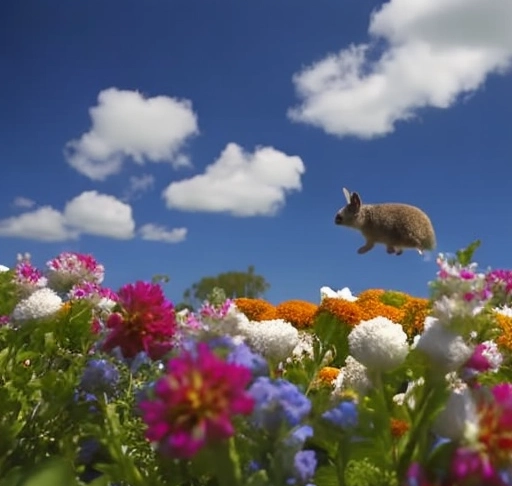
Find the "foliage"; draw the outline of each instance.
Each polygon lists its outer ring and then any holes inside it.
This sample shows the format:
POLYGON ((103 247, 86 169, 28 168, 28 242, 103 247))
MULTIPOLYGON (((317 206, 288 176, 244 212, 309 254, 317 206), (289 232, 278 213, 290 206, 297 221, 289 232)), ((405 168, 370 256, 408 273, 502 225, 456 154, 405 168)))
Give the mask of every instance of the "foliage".
POLYGON ((184 302, 192 305, 195 307, 199 305, 205 300, 215 287, 223 289, 229 298, 238 298, 242 297, 253 298, 261 298, 270 287, 270 285, 263 276, 256 274, 254 266, 250 265, 246 271, 232 271, 221 273, 213 277, 207 276, 195 283, 189 288, 185 290, 183 297, 184 302))
POLYGON ((452 258, 438 257, 439 273, 431 284, 432 299, 428 303, 398 292, 367 290, 358 302, 331 297, 316 305, 295 300, 280 307, 297 329, 271 314, 272 306, 259 299, 242 298, 232 301, 226 287, 210 286, 199 311, 178 313, 164 297, 159 282, 130 284, 115 292, 101 287, 102 270, 91 257, 67 254, 56 257, 46 282, 57 282, 60 290, 52 295, 44 279, 26 260, 0 275, 0 480, 0 486, 111 486, 308 486, 469 486, 475 484, 512 484, 504 473, 512 468, 510 434, 512 415, 512 351, 499 340, 512 329, 503 325, 512 297, 512 273, 478 273, 472 260, 475 243, 452 258), (393 323, 389 316, 400 316, 412 324, 393 323), (415 322, 429 312, 429 325, 415 322), (109 350, 114 334, 119 347, 109 350), (73 260, 65 274, 61 264, 73 260), (270 316, 274 317, 260 323, 255 317, 270 316), (73 274, 77 260, 83 266, 73 274), (63 303, 55 308, 57 294, 63 303))

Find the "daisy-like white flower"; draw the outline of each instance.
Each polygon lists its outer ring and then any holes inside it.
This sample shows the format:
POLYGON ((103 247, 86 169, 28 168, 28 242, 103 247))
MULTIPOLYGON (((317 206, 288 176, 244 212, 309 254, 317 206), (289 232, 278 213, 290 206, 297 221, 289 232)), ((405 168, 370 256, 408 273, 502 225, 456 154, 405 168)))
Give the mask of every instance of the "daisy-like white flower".
POLYGON ((345 361, 345 366, 340 371, 334 383, 333 395, 339 395, 346 390, 352 390, 360 394, 364 394, 373 386, 367 374, 367 368, 353 357, 349 355, 345 361))
POLYGON ((282 361, 291 356, 299 341, 299 334, 297 329, 288 322, 281 319, 268 320, 257 322, 250 322, 241 328, 241 335, 245 337, 246 343, 256 352, 267 358, 277 361, 282 361))
POLYGON ((14 321, 23 321, 47 318, 55 314, 61 309, 62 303, 62 299, 52 290, 48 288, 42 288, 34 292, 28 297, 20 301, 16 306, 13 312, 12 317, 14 321))
POLYGON ((298 331, 298 342, 294 349, 293 348, 292 354, 288 361, 294 360, 300 360, 304 358, 313 358, 314 354, 313 343, 315 338, 310 332, 302 331, 298 331))
POLYGON ((435 320, 431 324, 420 336, 416 344, 416 348, 421 351, 429 357, 434 367, 440 371, 446 373, 457 370, 465 363, 466 363, 473 353, 473 348, 465 343, 464 339, 459 335, 454 333, 439 321, 435 320))
POLYGON ((389 371, 399 366, 405 359, 409 351, 409 346, 407 342, 407 336, 400 324, 397 324, 384 317, 377 317, 366 321, 361 321, 358 325, 353 328, 348 337, 350 353, 354 358, 371 370, 380 371, 389 371))

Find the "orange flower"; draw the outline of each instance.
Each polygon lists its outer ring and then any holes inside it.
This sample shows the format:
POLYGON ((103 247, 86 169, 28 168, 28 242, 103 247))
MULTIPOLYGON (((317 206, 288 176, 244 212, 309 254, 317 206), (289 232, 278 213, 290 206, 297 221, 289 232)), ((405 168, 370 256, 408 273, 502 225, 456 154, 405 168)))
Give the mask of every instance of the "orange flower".
POLYGON ((238 298, 233 300, 236 306, 242 313, 246 315, 249 320, 254 321, 259 321, 276 319, 276 309, 274 305, 262 299, 238 298))
POLYGON ((512 318, 505 315, 499 313, 495 313, 496 322, 501 330, 502 331, 500 335, 496 340, 497 344, 505 348, 510 351, 512 350, 512 318))
POLYGON ((340 372, 340 369, 333 367, 326 366, 321 369, 318 374, 318 380, 323 384, 325 384, 331 386, 333 381, 336 380, 336 379, 340 372))
POLYGON ((358 304, 358 301, 353 302, 338 298, 326 298, 325 297, 318 308, 317 315, 322 312, 326 312, 334 316, 339 320, 348 326, 353 327, 363 320, 370 318, 365 309, 358 304))
POLYGON ((396 307, 384 304, 382 302, 373 300, 369 300, 359 304, 364 310, 365 314, 369 316, 365 319, 371 319, 379 316, 387 318, 395 323, 399 323, 403 320, 404 316, 404 310, 396 308, 396 307))
POLYGON ((430 300, 423 298, 411 297, 404 307, 404 312, 405 314, 402 323, 404 330, 410 338, 414 337, 422 332, 424 328, 424 323, 426 318, 430 313, 430 300))
POLYGON ((385 293, 385 289, 368 289, 363 291, 356 297, 358 298, 357 302, 359 303, 363 303, 369 301, 380 301, 380 297, 385 293))
POLYGON ((391 433, 393 437, 398 438, 402 437, 409 429, 410 425, 407 421, 400 419, 391 418, 390 423, 391 433))
POLYGON ((278 319, 282 319, 289 322, 297 328, 305 328, 313 326, 315 316, 318 306, 312 303, 300 300, 290 300, 281 303, 276 306, 276 315, 278 319))
POLYGON ((62 303, 60 310, 59 309, 59 314, 63 317, 67 316, 70 312, 71 311, 72 303, 69 301, 62 303))

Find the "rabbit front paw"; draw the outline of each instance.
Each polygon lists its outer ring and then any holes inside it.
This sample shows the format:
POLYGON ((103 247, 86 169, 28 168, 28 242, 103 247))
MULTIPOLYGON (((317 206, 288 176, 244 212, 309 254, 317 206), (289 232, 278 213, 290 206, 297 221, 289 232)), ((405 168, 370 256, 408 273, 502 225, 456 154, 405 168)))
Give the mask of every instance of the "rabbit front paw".
POLYGON ((374 247, 374 243, 366 243, 364 246, 360 247, 357 251, 358 254, 363 254, 369 251, 374 247))

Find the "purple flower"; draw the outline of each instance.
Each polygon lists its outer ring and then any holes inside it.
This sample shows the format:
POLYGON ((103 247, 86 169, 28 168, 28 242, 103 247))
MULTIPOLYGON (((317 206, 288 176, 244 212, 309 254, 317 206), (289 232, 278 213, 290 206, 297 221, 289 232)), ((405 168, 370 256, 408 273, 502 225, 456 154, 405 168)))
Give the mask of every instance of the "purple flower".
POLYGON ((80 384, 81 391, 91 394, 100 394, 104 393, 108 396, 113 394, 115 392, 115 388, 119 381, 119 373, 116 367, 104 359, 95 359, 88 362, 81 379, 80 384))
POLYGON ((255 409, 252 415, 252 421, 258 427, 264 428, 271 433, 275 432, 284 424, 293 427, 297 426, 309 413, 311 409, 311 402, 295 385, 285 380, 281 379, 272 380, 267 377, 258 377, 249 389, 250 395, 255 399, 255 409))
POLYGON ((317 461, 315 452, 310 450, 304 450, 296 453, 294 459, 293 464, 294 468, 293 477, 287 480, 287 485, 307 485, 314 476, 317 464, 317 461))

